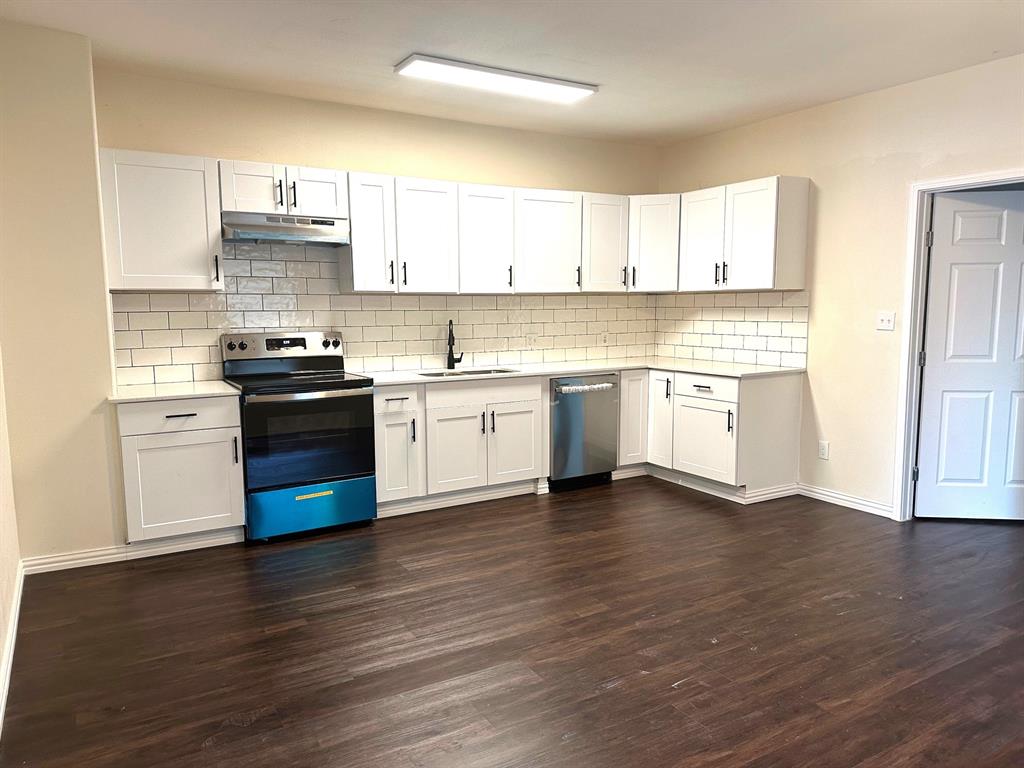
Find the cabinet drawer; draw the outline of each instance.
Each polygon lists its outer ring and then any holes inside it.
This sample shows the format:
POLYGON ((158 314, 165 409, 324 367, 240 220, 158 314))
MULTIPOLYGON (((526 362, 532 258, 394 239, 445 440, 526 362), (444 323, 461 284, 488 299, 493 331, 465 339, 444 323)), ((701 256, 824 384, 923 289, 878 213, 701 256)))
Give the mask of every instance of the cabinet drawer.
POLYGON ((119 432, 121 436, 171 433, 192 430, 238 427, 240 423, 239 400, 235 397, 223 397, 183 399, 118 404, 119 432))
POLYGON ((739 390, 739 379, 726 377, 687 373, 675 373, 674 390, 676 395, 737 403, 739 390))
POLYGON ((500 380, 453 382, 426 386, 426 405, 428 409, 463 406, 470 404, 480 404, 542 400, 541 382, 540 378, 509 378, 500 380))
POLYGON ((420 386, 376 387, 374 393, 374 414, 380 414, 393 413, 418 410, 420 402, 420 386))

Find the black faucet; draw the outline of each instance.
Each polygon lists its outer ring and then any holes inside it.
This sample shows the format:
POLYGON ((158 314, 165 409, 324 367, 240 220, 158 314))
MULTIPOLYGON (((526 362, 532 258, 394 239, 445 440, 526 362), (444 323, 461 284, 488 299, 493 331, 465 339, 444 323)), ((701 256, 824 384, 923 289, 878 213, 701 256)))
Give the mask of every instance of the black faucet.
POLYGON ((454 353, 455 338, 452 320, 449 320, 448 327, 448 345, 446 367, 450 370, 454 369, 456 363, 461 363, 463 358, 464 353, 460 353, 457 357, 454 353))

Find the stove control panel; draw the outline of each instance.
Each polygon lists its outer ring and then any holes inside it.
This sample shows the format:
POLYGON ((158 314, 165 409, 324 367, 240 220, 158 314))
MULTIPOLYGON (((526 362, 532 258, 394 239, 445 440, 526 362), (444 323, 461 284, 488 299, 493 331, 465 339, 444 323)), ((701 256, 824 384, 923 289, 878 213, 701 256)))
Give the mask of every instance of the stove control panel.
POLYGON ((337 332, 282 332, 280 333, 240 333, 222 334, 220 341, 222 354, 225 360, 320 356, 343 356, 342 336, 337 332))

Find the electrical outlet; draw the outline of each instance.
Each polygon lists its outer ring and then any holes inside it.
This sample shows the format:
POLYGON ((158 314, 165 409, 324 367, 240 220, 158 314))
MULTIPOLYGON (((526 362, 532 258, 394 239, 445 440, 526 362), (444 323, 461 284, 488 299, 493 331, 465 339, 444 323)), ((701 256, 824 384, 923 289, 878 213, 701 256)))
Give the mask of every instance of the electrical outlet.
POLYGON ((536 334, 528 334, 526 337, 526 344, 528 348, 532 349, 536 348, 538 338, 536 334))
POLYGON ((598 343, 601 345, 606 346, 610 344, 610 334, 607 332, 601 332, 598 337, 598 343))
POLYGON ((876 324, 876 330, 883 331, 894 331, 895 327, 895 319, 896 315, 895 311, 880 311, 877 313, 876 324))
POLYGON ((830 450, 830 445, 829 441, 819 440, 818 443, 818 458, 822 460, 829 460, 830 450))

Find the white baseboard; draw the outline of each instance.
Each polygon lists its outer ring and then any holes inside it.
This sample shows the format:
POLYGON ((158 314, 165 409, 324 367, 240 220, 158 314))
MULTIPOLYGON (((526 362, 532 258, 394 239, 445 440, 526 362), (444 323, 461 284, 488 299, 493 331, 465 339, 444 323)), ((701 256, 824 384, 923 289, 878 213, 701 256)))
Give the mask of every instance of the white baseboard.
POLYGON ((13 664, 18 622, 20 611, 25 571, 24 564, 20 560, 16 567, 14 588, 12 594, 11 610, 3 636, 0 640, 0 735, 2 735, 2 729, 13 664))
POLYGON ((244 530, 240 527, 222 530, 174 537, 74 552, 31 557, 23 559, 24 571, 26 575, 155 556, 181 551, 211 547, 240 542, 244 540, 244 530))
POLYGON ((637 464, 619 468, 612 471, 611 475, 613 481, 632 477, 645 476, 649 474, 646 464, 637 464))
POLYGON ((885 504, 827 489, 803 484, 798 484, 798 491, 800 495, 857 510, 866 512, 899 521, 891 504, 885 504))
POLYGON ((740 504, 747 505, 778 498, 795 495, 798 493, 798 486, 794 483, 750 491, 743 487, 730 486, 672 470, 652 465, 646 465, 648 475, 720 498, 740 504))
POLYGON ((399 501, 378 503, 377 508, 378 519, 472 503, 529 494, 542 494, 547 492, 547 481, 528 480, 494 487, 485 487, 434 495, 399 501), (544 490, 539 490, 543 481, 544 490))

